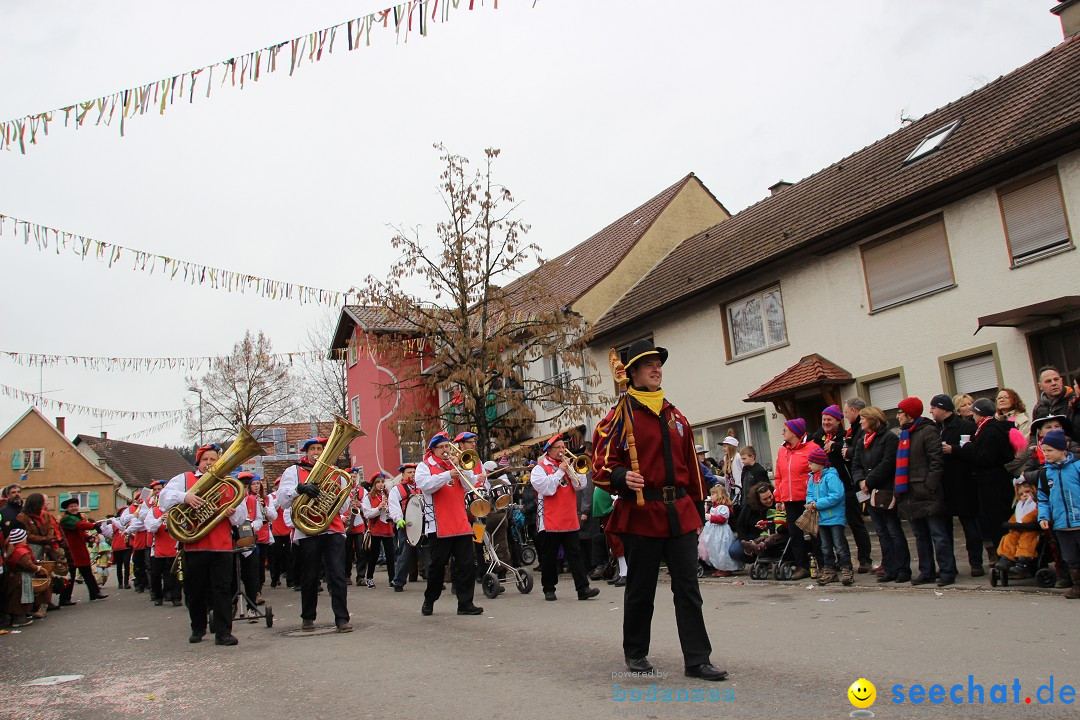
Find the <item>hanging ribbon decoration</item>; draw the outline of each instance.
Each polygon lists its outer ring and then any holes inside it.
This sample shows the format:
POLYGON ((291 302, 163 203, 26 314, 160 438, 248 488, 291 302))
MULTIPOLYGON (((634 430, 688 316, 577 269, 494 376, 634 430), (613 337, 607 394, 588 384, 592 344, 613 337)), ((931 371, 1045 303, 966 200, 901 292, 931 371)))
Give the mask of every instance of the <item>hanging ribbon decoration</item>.
MULTIPOLYGON (((231 356, 150 357, 118 357, 46 354, 0 350, 0 356, 24 367, 39 367, 62 366, 77 367, 89 370, 112 370, 128 372, 152 372, 156 370, 173 370, 194 371, 199 370, 205 365, 209 368, 231 362, 231 356)), ((324 351, 292 351, 294 352, 273 353, 268 356, 279 362, 291 364, 298 359, 326 359, 328 353, 324 351)), ((333 351, 337 359, 341 360, 345 351, 333 351)))
MULTIPOLYGON (((219 78, 217 85, 243 88, 245 83, 257 82, 262 76, 288 68, 289 77, 305 62, 314 63, 333 53, 337 36, 345 35, 344 47, 351 51, 371 44, 371 28, 393 28, 397 43, 407 42, 411 33, 427 36, 430 23, 448 22, 450 9, 459 7, 460 0, 443 0, 441 14, 439 0, 412 0, 379 11, 196 69, 163 78, 151 83, 114 92, 100 97, 51 110, 0 122, 0 149, 18 148, 25 155, 27 145, 37 144, 40 138, 48 135, 51 123, 62 119, 64 127, 80 128, 87 124, 109 126, 116 122, 123 137, 126 121, 154 110, 161 115, 176 102, 193 103, 196 96, 209 98, 215 77, 219 78)), ((475 9, 476 1, 470 0, 467 5, 469 10, 475 9)))
POLYGON ((48 407, 66 412, 91 416, 99 418, 122 419, 126 420, 167 418, 177 420, 183 416, 184 410, 151 411, 119 410, 94 407, 56 400, 5 385, 0 384, 0 390, 5 396, 37 406, 48 407))
POLYGON ((117 438, 117 440, 124 441, 144 437, 176 424, 183 418, 177 416, 156 425, 117 438))
POLYGON ((337 307, 347 303, 349 299, 359 297, 355 288, 343 292, 265 278, 255 275, 217 268, 101 241, 0 213, 0 237, 10 226, 14 239, 21 238, 24 245, 35 245, 39 251, 47 251, 51 242, 57 256, 63 251, 71 251, 84 260, 90 256, 111 268, 127 255, 133 259, 132 270, 140 270, 152 275, 158 270, 170 280, 177 280, 192 285, 209 285, 213 288, 248 293, 271 299, 297 299, 302 304, 310 303, 337 307))

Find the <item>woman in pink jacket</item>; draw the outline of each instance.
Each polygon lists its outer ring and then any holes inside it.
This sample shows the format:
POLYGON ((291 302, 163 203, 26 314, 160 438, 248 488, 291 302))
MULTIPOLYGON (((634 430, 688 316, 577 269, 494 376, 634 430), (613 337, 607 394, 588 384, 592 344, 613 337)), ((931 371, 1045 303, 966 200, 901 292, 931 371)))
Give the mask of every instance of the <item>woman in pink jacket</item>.
POLYGON ((791 580, 802 580, 809 576, 809 548, 803 532, 796 527, 795 522, 802 514, 805 506, 807 482, 810 473, 808 459, 811 452, 821 448, 806 437, 807 425, 803 418, 795 418, 785 422, 781 432, 783 443, 778 451, 774 471, 775 485, 774 496, 778 504, 782 502, 787 515, 788 526, 791 531, 791 558, 796 566, 791 580))

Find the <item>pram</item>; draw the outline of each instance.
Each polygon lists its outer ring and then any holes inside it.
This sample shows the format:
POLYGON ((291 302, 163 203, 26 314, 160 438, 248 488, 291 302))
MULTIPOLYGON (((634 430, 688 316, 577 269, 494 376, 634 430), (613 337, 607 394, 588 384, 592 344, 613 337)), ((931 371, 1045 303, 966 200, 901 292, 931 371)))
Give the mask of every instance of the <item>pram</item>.
MULTIPOLYGON (((502 585, 503 581, 499 576, 500 570, 504 575, 513 574, 515 584, 520 593, 525 594, 531 592, 534 582, 531 574, 523 568, 516 568, 500 559, 497 554, 496 547, 492 538, 494 533, 509 517, 513 517, 517 508, 513 504, 506 507, 510 512, 506 513, 495 527, 489 530, 485 528, 482 538, 484 556, 488 564, 487 569, 481 580, 481 586, 485 596, 492 599, 496 598, 504 589, 502 585)), ((522 546, 522 562, 524 563, 524 550, 529 548, 522 546)), ((535 551, 533 550, 532 559, 535 560, 535 551)))
MULTIPOLYGON (((769 579, 770 571, 776 580, 790 580, 794 571, 794 562, 784 559, 787 555, 791 542, 791 536, 789 533, 781 548, 780 543, 776 543, 772 547, 768 547, 756 556, 749 569, 750 579, 761 580, 769 579)), ((796 531, 801 532, 797 527, 796 531)))
POLYGON ((528 524, 519 504, 512 504, 507 507, 508 517, 514 518, 508 527, 508 536, 511 542, 516 544, 520 561, 522 566, 529 566, 535 563, 537 556, 534 539, 528 524))
POLYGON ((1034 570, 1033 574, 1012 575, 1008 572, 1003 572, 995 565, 991 567, 989 575, 991 584, 994 588, 999 584, 1006 588, 1012 581, 1035 579, 1038 585, 1045 588, 1054 587, 1057 580, 1057 574, 1052 566, 1052 561, 1051 539, 1049 531, 1040 530, 1040 536, 1034 570))

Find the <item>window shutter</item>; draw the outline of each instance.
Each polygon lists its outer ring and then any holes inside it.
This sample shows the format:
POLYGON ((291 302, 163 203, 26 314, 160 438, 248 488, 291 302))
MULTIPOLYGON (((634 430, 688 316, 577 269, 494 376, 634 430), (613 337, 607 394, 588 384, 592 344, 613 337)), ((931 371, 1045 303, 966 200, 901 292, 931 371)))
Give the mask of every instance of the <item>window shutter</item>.
POLYGON ((892 377, 869 383, 867 387, 870 398, 870 404, 876 406, 884 411, 888 411, 897 408, 899 403, 903 398, 903 392, 901 380, 899 376, 892 377))
POLYGON ((1069 242, 1068 228, 1061 199, 1059 180, 1056 174, 1009 193, 1001 195, 1000 200, 1013 261, 1020 261, 1034 254, 1069 242))
POLYGON ((11 468, 14 470, 19 470, 23 469, 23 454, 22 450, 13 450, 11 458, 11 468))
POLYGON ((965 359, 952 363, 953 375, 956 392, 960 394, 972 394, 996 388, 998 387, 998 377, 992 352, 987 354, 965 359))
POLYGON ((99 509, 99 493, 95 492, 88 493, 89 497, 89 502, 88 506, 90 510, 95 510, 99 509))
POLYGON ((70 494, 68 493, 60 493, 58 497, 58 506, 64 502, 66 500, 67 500, 70 494))
POLYGON ((953 286, 954 282, 944 225, 940 220, 880 244, 872 245, 863 249, 863 259, 872 310, 876 311, 939 290, 953 286))

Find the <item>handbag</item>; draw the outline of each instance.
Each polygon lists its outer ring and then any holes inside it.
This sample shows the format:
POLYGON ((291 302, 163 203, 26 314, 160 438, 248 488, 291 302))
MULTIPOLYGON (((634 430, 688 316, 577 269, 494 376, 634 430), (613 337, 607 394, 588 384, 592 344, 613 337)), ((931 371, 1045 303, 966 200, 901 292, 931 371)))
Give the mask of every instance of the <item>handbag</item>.
POLYGON ((795 523, 798 528, 813 536, 818 535, 819 523, 819 514, 816 505, 805 509, 795 523))

